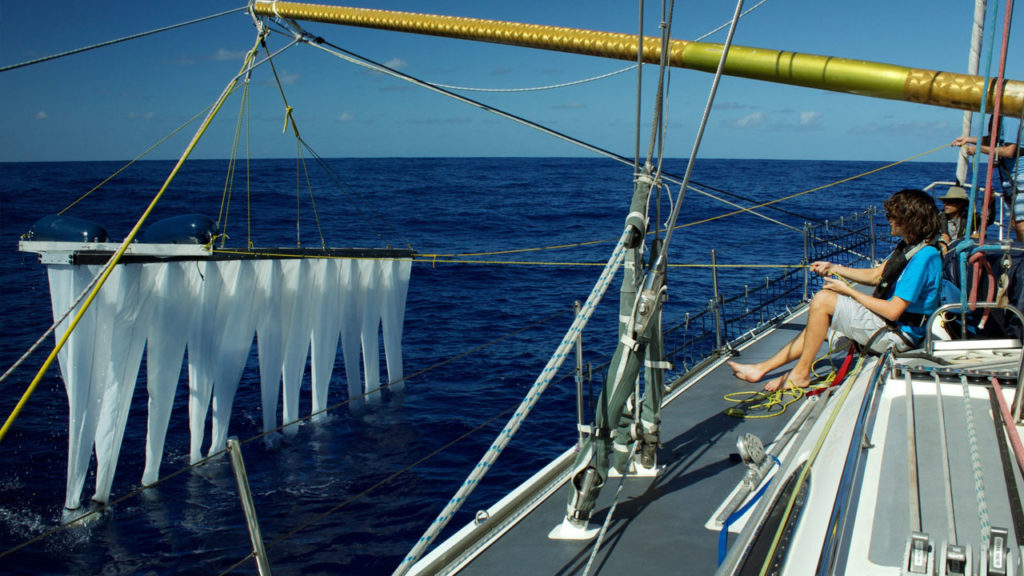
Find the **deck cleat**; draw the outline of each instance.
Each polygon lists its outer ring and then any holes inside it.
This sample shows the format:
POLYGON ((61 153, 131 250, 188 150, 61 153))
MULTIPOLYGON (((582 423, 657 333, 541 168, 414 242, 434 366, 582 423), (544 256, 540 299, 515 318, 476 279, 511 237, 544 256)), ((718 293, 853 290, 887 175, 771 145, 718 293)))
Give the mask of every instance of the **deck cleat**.
POLYGON ((929 575, 934 574, 934 561, 935 551, 928 534, 919 532, 914 532, 908 539, 905 550, 901 573, 904 576, 919 574, 925 574, 929 575))
POLYGON ((939 564, 939 576, 973 576, 972 559, 972 554, 971 547, 945 543, 944 541, 940 551, 939 564))
POLYGON ((1009 576, 1015 573, 1012 564, 1012 554, 1008 548, 1008 530, 992 526, 988 545, 982 548, 980 573, 984 576, 1009 576))

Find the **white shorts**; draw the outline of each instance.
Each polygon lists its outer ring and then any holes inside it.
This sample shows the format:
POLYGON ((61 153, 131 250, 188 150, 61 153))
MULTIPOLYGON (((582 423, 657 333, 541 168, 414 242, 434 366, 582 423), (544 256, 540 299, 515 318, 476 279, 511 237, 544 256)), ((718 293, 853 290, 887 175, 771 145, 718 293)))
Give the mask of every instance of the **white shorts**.
MULTIPOLYGON (((838 294, 834 313, 832 317, 830 328, 863 346, 867 343, 877 331, 886 327, 886 323, 878 316, 848 296, 838 294)), ((897 351, 902 351, 910 347, 898 334, 890 330, 884 330, 872 343, 870 349, 875 352, 881 353, 894 344, 897 351)))

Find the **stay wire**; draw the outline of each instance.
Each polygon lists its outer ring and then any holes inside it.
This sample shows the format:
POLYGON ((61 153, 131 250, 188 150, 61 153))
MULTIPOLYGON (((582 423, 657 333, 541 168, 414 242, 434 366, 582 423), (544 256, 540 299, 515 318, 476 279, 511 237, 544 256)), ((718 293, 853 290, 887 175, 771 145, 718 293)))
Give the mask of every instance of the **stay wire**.
POLYGON ((206 114, 210 109, 212 105, 208 105, 169 133, 131 160, 127 162, 109 176, 79 197, 57 213, 58 215, 62 215, 73 207, 81 202, 125 171, 182 130, 190 125, 196 120, 206 114))
MULTIPOLYGON (((459 444, 471 436, 484 429, 517 408, 519 404, 513 404, 484 422, 414 462, 396 471, 380 481, 316 516, 312 519, 283 534, 275 539, 265 543, 265 549, 268 550, 280 543, 326 518, 336 512, 352 504, 371 493, 384 486, 440 454, 459 444)), ((219 574, 223 576, 231 573, 251 559, 255 557, 255 552, 251 552, 219 574)))
MULTIPOLYGON (((589 150, 601 156, 632 166, 634 161, 589 143, 577 139, 555 130, 483 103, 441 88, 340 47, 320 37, 313 36, 307 32, 301 32, 301 39, 307 44, 325 51, 354 64, 374 70, 414 84, 521 124, 589 150)), ((741 210, 750 212, 759 206, 755 206, 741 210)), ((721 200, 713 195, 705 192, 700 192, 710 197, 721 200)), ((687 169, 688 174, 693 163, 690 162, 687 169)))
POLYGON ((100 43, 75 49, 4 67, 0 67, 0 72, 4 72, 76 54, 119 43, 144 37, 217 18, 234 13, 248 10, 248 7, 241 7, 219 13, 172 25, 100 43))
POLYGON ((720 80, 723 73, 725 62, 730 49, 740 15, 742 11, 743 0, 738 0, 731 25, 726 40, 723 44, 721 55, 712 83, 696 137, 695 137, 691 152, 673 210, 668 220, 667 229, 660 258, 664 261, 669 248, 683 200, 692 172, 695 161, 710 114, 720 80))
POLYGON ((399 240, 411 250, 415 250, 399 231, 376 210, 349 184, 342 178, 338 172, 303 139, 301 139, 302 145, 317 161, 337 189, 344 193, 350 204, 364 216, 363 223, 370 225, 379 239, 386 242, 384 236, 373 223, 374 219, 390 233, 395 235, 399 240))
MULTIPOLYGON (((678 225, 677 228, 684 228, 735 215, 765 207, 801 196, 826 189, 876 173, 936 152, 948 148, 947 143, 941 146, 877 168, 836 181, 743 209, 725 213, 704 219, 678 225)), ((572 248, 597 245, 610 242, 612 239, 600 239, 583 242, 539 247, 531 247, 499 251, 447 254, 423 254, 419 255, 427 258, 443 256, 468 257, 484 255, 497 255, 572 248)), ((675 179, 663 178, 667 181, 678 183, 675 179)), ((694 191, 701 192, 700 190, 695 189, 691 186, 694 191)), ((797 230, 794 226, 790 229, 797 230)))

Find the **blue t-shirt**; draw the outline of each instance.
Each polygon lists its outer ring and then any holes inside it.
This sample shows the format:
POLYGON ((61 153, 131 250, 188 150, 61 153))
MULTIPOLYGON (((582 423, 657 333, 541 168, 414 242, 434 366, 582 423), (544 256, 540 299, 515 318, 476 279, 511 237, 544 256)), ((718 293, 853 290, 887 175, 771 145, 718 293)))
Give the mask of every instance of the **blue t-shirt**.
MULTIPOLYGON (((898 297, 908 302, 907 312, 929 315, 937 309, 940 303, 940 294, 942 283, 942 259, 937 249, 932 246, 925 246, 913 255, 897 280, 894 287, 893 296, 898 297)), ((925 334, 926 326, 915 326, 901 325, 901 330, 913 340, 918 342, 925 334)))

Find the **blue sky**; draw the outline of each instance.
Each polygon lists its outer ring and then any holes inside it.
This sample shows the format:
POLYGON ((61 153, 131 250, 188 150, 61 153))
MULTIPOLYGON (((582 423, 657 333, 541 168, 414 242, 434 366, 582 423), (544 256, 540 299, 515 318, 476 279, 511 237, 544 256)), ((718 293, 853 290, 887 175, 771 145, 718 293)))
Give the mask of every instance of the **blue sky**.
MULTIPOLYGON (((123 160, 135 157, 213 101, 237 70, 256 33, 247 14, 237 13, 213 21, 0 74, 0 161, 123 160)), ((280 55, 274 63, 300 131, 316 152, 325 157, 404 156, 573 156, 590 154, 526 128, 390 78, 358 68, 310 47, 298 46, 280 55)), ((947 143, 960 132, 960 111, 728 78, 722 81, 700 156, 714 158, 899 160, 947 143)), ((825 2, 769 0, 741 20, 734 43, 957 72, 966 72, 973 2, 968 0, 825 2)), ((629 63, 576 55, 310 23, 306 28, 331 42, 425 80, 452 85, 508 89, 560 84, 621 70, 629 63)), ((172 2, 18 2, 0 0, 0 67, 240 7, 240 2, 184 0, 172 2)), ((635 135, 635 72, 578 86, 526 93, 471 93, 467 95, 631 158, 635 135)), ((492 0, 353 0, 345 5, 465 16, 632 33, 638 28, 636 4, 628 1, 492 0)), ((252 83, 249 149, 253 157, 291 157, 297 148, 293 137, 282 133, 285 107, 268 66, 257 70, 252 83)), ((670 78, 668 156, 687 157, 711 82, 710 74, 676 69, 670 78)), ((673 38, 695 39, 729 20, 735 5, 723 2, 678 2, 674 13, 673 38)), ((235 96, 195 153, 200 158, 228 158, 241 99, 235 96)), ((190 127, 148 157, 176 158, 194 129, 190 127)), ((1007 77, 1024 80, 1024 63, 1011 59, 1021 52, 1018 31, 1011 41, 1007 77)), ((645 33, 656 34, 658 5, 648 0, 645 33)), ((922 159, 952 163, 952 148, 922 159)), ((648 101, 656 69, 647 67, 648 101)), ((271 49, 284 46, 284 37, 271 36, 271 49)), ((724 30, 707 41, 724 41, 724 30)))

